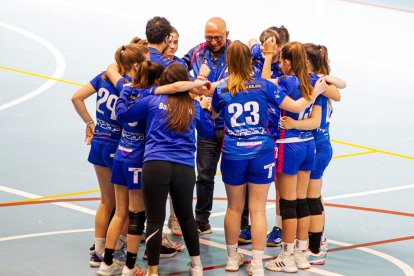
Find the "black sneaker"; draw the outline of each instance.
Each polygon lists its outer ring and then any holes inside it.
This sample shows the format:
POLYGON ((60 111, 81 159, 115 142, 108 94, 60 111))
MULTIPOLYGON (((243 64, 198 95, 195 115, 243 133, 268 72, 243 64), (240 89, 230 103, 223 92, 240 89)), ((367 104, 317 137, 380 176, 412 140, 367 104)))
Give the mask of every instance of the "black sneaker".
MULTIPOLYGON (((176 256, 177 250, 163 246, 161 246, 160 257, 160 259, 164 258, 168 258, 176 256)), ((143 259, 147 259, 148 258, 147 254, 147 250, 146 249, 143 255, 143 259)))
POLYGON ((89 252, 89 254, 92 255, 93 255, 93 254, 95 251, 95 244, 94 244, 90 247, 89 252))
POLYGON ((198 224, 198 234, 200 235, 211 234, 212 232, 212 231, 211 227, 209 223, 205 224, 198 224))

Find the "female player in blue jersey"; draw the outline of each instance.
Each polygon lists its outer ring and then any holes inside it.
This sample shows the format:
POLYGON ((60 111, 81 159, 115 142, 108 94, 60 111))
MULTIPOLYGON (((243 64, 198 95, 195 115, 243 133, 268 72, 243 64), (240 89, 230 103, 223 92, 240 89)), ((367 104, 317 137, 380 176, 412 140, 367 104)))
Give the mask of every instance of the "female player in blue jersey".
MULTIPOLYGON (((282 217, 283 231, 283 238, 282 251, 276 259, 266 263, 266 268, 273 271, 296 272, 298 268, 305 269, 310 267, 306 257, 306 251, 308 246, 309 212, 306 199, 306 195, 310 172, 314 165, 314 157, 315 145, 311 131, 303 131, 294 129, 290 130, 280 128, 276 134, 276 141, 278 152, 276 163, 277 180, 279 185, 280 197, 279 204, 282 217)), ((278 87, 293 98, 304 97, 309 98, 310 93, 313 89, 308 76, 306 64, 306 53, 301 44, 297 42, 287 43, 282 49, 280 56, 281 68, 285 76, 274 81, 278 87)), ((310 116, 311 112, 316 114, 320 119, 321 109, 319 105, 313 105, 302 112, 298 113, 293 113, 281 108, 281 116, 289 116, 295 119, 301 120, 310 116)), ((270 57, 266 57, 265 63, 269 64, 270 57)), ((264 77, 270 77, 270 73, 268 75, 264 77)))
POLYGON ((242 255, 237 253, 237 242, 240 229, 240 219, 245 201, 246 184, 249 190, 249 208, 252 224, 252 237, 253 259, 248 269, 249 275, 264 275, 262 260, 266 235, 266 223, 265 206, 269 187, 274 175, 274 143, 267 129, 268 118, 267 111, 269 103, 296 112, 300 112, 310 105, 314 98, 325 89, 325 82, 319 82, 314 94, 309 99, 301 98, 295 101, 288 97, 272 83, 262 78, 252 78, 253 68, 251 62, 251 55, 248 47, 239 41, 234 41, 227 50, 229 77, 226 82, 219 84, 213 95, 213 107, 216 112, 222 112, 224 118, 226 134, 223 141, 221 169, 223 181, 225 185, 228 199, 228 205, 224 223, 227 248, 228 253, 226 265, 226 271, 237 271, 244 260, 242 255))
POLYGON ((308 72, 309 70, 312 79, 316 79, 322 77, 330 84, 327 90, 320 96, 322 104, 322 114, 321 119, 317 124, 312 124, 312 119, 297 121, 289 117, 285 117, 281 118, 281 126, 286 129, 294 128, 299 129, 311 129, 315 140, 316 150, 315 163, 315 167, 311 172, 307 195, 307 200, 310 213, 309 244, 308 259, 310 264, 324 264, 326 259, 326 248, 321 248, 322 238, 325 222, 324 207, 321 199, 322 179, 323 174, 332 157, 332 147, 330 142, 329 129, 332 110, 332 105, 330 100, 339 101, 341 96, 337 88, 345 88, 346 84, 344 81, 335 77, 329 76, 330 71, 328 53, 326 47, 322 45, 316 45, 311 43, 303 44, 305 49, 309 63, 308 72))
MULTIPOLYGON (((286 32, 279 32, 281 29, 288 31, 282 26, 281 28, 271 27, 263 31, 260 35, 260 43, 255 39, 251 39, 248 44, 249 45, 253 61, 254 71, 256 77, 261 77, 262 73, 267 74, 266 70, 270 70, 271 78, 276 78, 284 75, 279 66, 280 51, 286 42, 286 32), (271 55, 271 63, 270 68, 264 65, 266 55, 271 55), (272 44, 268 46, 269 42, 268 39, 272 40, 272 44)), ((273 227, 271 232, 268 234, 266 242, 267 246, 279 246, 281 243, 282 235, 281 230, 282 226, 278 203, 278 186, 276 183, 276 226, 273 227)), ((251 243, 251 229, 250 225, 243 225, 244 224, 248 224, 248 192, 247 190, 245 207, 242 215, 242 229, 239 236, 239 244, 246 244, 251 243)), ((279 117, 278 108, 270 107, 268 111, 269 113, 268 117, 269 121, 268 127, 272 134, 277 131, 279 117)))
MULTIPOLYGON (((105 71, 96 76, 92 81, 81 88, 73 95, 72 101, 79 115, 86 122, 86 141, 88 145, 91 144, 91 148, 88 161, 94 165, 100 188, 101 198, 96 214, 95 221, 95 252, 92 253, 90 264, 92 266, 99 266, 104 252, 105 240, 111 213, 114 209, 115 203, 114 187, 111 183, 111 173, 113 157, 121 135, 121 125, 116 121, 115 110, 115 104, 119 95, 117 88, 110 83, 105 71), (84 100, 97 92, 96 113, 96 126, 85 105, 84 100)), ((144 58, 144 50, 130 45, 126 45, 117 49, 115 56, 116 61, 120 69, 119 73, 123 75, 132 71, 133 64, 141 62, 144 58), (122 55, 122 59, 118 58, 122 55)))
MULTIPOLYGON (((158 269, 162 230, 165 217, 165 205, 168 193, 170 193, 173 203, 191 259, 191 266, 190 271, 191 275, 202 275, 202 267, 200 256, 198 233, 192 209, 192 199, 195 182, 194 162, 195 146, 195 127, 198 134, 209 139, 214 136, 214 126, 209 113, 201 108, 199 103, 193 100, 187 92, 170 95, 156 95, 142 98, 128 108, 123 90, 116 106, 116 112, 118 120, 123 123, 133 122, 139 120, 146 120, 146 138, 143 169, 142 182, 147 219, 146 242, 148 257, 148 275, 157 275, 158 269)), ((188 81, 188 74, 186 70, 181 64, 176 63, 167 66, 158 84, 163 85, 171 84, 178 81, 188 81)), ((193 84, 197 86, 209 84, 209 82, 197 82, 193 84)), ((207 109, 208 104, 202 107, 207 109)))

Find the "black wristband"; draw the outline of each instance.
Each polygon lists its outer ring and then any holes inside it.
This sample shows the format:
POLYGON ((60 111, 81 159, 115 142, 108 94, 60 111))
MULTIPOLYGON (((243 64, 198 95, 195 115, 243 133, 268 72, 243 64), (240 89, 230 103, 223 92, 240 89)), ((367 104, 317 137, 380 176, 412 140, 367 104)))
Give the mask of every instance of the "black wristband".
POLYGON ((202 108, 203 110, 207 112, 211 115, 212 114, 208 108, 202 108))

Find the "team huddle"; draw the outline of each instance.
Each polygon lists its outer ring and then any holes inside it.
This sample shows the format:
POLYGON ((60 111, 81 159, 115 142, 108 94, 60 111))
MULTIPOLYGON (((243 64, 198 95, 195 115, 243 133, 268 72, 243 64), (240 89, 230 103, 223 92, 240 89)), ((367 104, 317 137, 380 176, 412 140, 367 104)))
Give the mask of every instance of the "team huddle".
POLYGON ((339 101, 341 96, 338 90, 346 87, 344 80, 330 76, 329 60, 326 46, 309 43, 289 42, 289 33, 285 27, 271 27, 261 32, 259 40, 252 39, 246 44, 228 39, 229 32, 223 19, 215 17, 208 20, 205 29, 205 42, 195 46, 182 58, 175 56, 179 38, 177 31, 165 17, 154 17, 146 23, 146 39, 133 38, 130 43, 117 49, 114 63, 75 93, 72 98, 75 109, 86 124, 86 143, 91 146, 88 161, 94 165, 102 196, 95 216, 95 240, 90 252, 90 266, 99 267, 97 275, 158 275, 159 261, 187 248, 191 260, 190 275, 203 275, 199 236, 213 233, 209 221, 213 202, 214 178, 221 155, 220 167, 228 202, 224 223, 227 252, 225 271, 238 271, 245 261, 243 255, 237 252, 238 244, 252 244, 252 259, 247 269, 248 275, 264 275, 264 271, 291 272, 326 263, 327 245, 323 234, 325 222, 323 201, 321 196, 322 176, 332 157, 329 130, 332 107, 331 101, 339 101), (274 181, 276 189, 276 223, 271 232, 267 234, 266 203, 270 186, 274 181), (186 245, 174 242, 163 235, 167 198, 170 198, 170 215, 167 223, 173 236, 183 236, 186 245), (264 246, 282 246, 279 256, 263 264, 264 246), (144 236, 146 247, 143 257, 149 262, 147 269, 140 268, 136 262, 139 246, 144 236), (96 123, 86 108, 84 100, 96 93, 96 123), (193 189, 196 188, 197 201, 193 212, 193 189))

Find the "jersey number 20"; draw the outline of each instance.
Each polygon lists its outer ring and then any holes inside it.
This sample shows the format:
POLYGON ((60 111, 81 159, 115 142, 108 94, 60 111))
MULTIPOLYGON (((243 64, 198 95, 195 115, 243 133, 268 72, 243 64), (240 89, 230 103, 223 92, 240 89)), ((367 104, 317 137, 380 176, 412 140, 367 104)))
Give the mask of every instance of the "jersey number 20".
POLYGON ((110 95, 109 91, 107 89, 103 88, 100 88, 98 92, 98 97, 102 97, 98 100, 97 101, 97 106, 96 108, 98 113, 104 114, 104 111, 100 109, 100 105, 104 103, 106 103, 106 107, 111 113, 110 119, 112 120, 116 120, 115 107, 114 109, 117 100, 118 98, 118 96, 113 94, 110 95))

